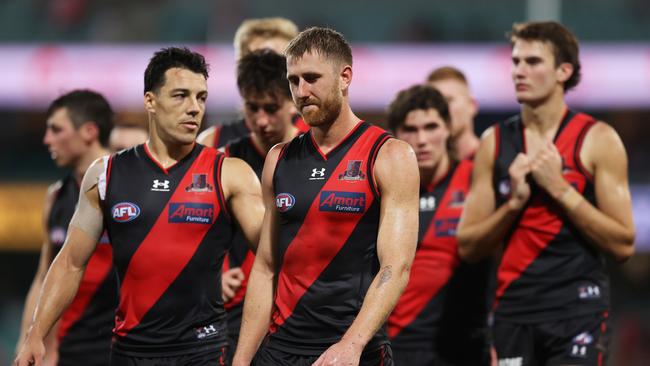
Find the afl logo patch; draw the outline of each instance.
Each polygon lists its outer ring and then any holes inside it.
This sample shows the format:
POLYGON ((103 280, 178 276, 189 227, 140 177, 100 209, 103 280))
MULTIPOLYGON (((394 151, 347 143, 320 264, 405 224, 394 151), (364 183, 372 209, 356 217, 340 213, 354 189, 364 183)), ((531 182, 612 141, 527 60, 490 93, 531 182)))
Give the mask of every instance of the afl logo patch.
POLYGON ((289 193, 281 193, 276 196, 276 206, 279 212, 285 212, 292 208, 294 206, 295 202, 296 201, 294 196, 289 193))
POLYGON ((123 223, 131 221, 138 217, 141 211, 139 207, 135 204, 128 202, 122 202, 113 206, 111 210, 113 219, 114 221, 123 223))

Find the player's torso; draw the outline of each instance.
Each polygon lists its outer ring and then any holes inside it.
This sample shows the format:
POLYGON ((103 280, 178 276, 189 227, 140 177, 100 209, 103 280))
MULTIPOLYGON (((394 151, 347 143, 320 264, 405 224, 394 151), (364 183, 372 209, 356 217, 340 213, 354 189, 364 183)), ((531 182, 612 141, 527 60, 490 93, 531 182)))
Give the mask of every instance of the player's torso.
POLYGON ((376 245, 379 222, 379 196, 373 180, 372 169, 378 150, 390 136, 382 130, 363 122, 356 126, 340 144, 325 155, 320 152, 310 133, 297 137, 282 150, 277 164, 273 182, 279 225, 276 257, 280 267, 273 319, 272 339, 287 343, 301 344, 313 351, 324 347, 340 337, 350 325, 360 308, 366 292, 378 269, 376 245))
POLYGON ((103 207, 106 225, 114 250, 114 259, 120 281, 120 303, 116 318, 117 345, 130 352, 140 352, 139 345, 162 347, 159 353, 173 352, 177 348, 211 342, 222 342, 224 314, 220 291, 220 273, 223 257, 230 244, 232 229, 231 221, 225 205, 220 183, 223 155, 197 144, 190 154, 171 167, 164 169, 152 157, 143 144, 113 156, 108 166, 106 196, 103 207))
MULTIPOLYGON (((527 322, 572 316, 604 310, 607 306, 609 289, 602 256, 582 237, 552 198, 530 178, 531 197, 506 241, 506 245, 498 272, 498 279, 496 315, 527 322)), ((568 111, 555 136, 554 142, 562 158, 562 173, 565 179, 591 203, 595 203, 593 179, 582 165, 579 156, 582 142, 588 130, 595 122, 591 116, 568 111)), ((508 168, 518 153, 527 152, 525 135, 521 119, 517 116, 497 126, 497 147, 493 182, 497 207, 508 199, 510 192, 508 168)))
POLYGON ((485 327, 487 306, 487 281, 489 277, 489 263, 467 264, 460 261, 457 250, 456 232, 469 186, 473 162, 467 160, 452 166, 446 176, 434 185, 420 188, 419 241, 408 284, 387 322, 389 336, 394 347, 413 348, 429 347, 434 343, 437 332, 447 325, 460 329, 485 327))

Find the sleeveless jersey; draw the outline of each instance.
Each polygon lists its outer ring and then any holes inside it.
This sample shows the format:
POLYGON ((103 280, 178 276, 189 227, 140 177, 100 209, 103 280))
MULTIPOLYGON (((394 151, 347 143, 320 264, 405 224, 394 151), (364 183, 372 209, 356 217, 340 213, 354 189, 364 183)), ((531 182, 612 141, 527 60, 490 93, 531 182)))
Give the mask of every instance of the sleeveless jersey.
POLYGON ((460 261, 457 248, 456 231, 462 212, 465 199, 469 188, 473 164, 471 160, 465 160, 452 166, 446 176, 438 182, 420 189, 420 217, 418 246, 412 267, 409 282, 387 322, 387 329, 393 347, 403 349, 430 349, 436 341, 436 334, 441 333, 444 338, 447 329, 468 333, 473 329, 487 327, 488 296, 487 292, 490 266, 490 260, 475 264, 468 264, 460 261))
MULTIPOLYGON (((367 291, 379 269, 376 244, 379 224, 380 197, 373 181, 373 167, 379 149, 391 136, 383 130, 361 121, 339 144, 327 154, 321 153, 310 132, 295 138, 283 148, 279 156, 273 180, 278 220, 277 254, 279 269, 268 347, 295 354, 318 355, 340 339, 358 314, 367 291)), ((387 342, 385 331, 381 329, 368 344, 366 349, 375 349, 387 342)))
MULTIPOLYGON (((529 323, 566 318, 600 312, 608 308, 609 290, 608 278, 605 272, 604 258, 578 231, 553 199, 529 177, 531 188, 531 197, 506 239, 504 251, 497 275, 498 281, 495 303, 495 317, 517 322, 529 323)), ((562 158, 562 172, 565 179, 591 203, 595 203, 593 178, 582 165, 579 156, 584 136, 595 123, 593 117, 568 111, 565 116, 556 134, 554 142, 562 158)), ((509 167, 519 152, 527 152, 523 124, 519 115, 495 126, 496 143, 493 182, 497 207, 507 201, 510 193, 509 167)))
MULTIPOLYGON (((77 292, 72 302, 62 315, 59 325, 57 335, 59 343, 59 357, 62 363, 68 358, 73 359, 85 358, 89 360, 102 359, 108 360, 111 344, 111 331, 118 299, 117 279, 112 264, 112 251, 105 232, 90 259, 81 281, 77 292)), ((60 182, 60 188, 56 191, 55 196, 47 221, 48 232, 53 258, 57 255, 65 241, 69 224, 73 216, 78 199, 80 188, 72 174, 60 182)))
MULTIPOLYGON (((213 143, 213 147, 217 148, 225 146, 230 142, 240 138, 243 138, 250 134, 250 131, 246 125, 244 119, 242 118, 228 124, 217 125, 215 131, 213 143)), ((304 121, 300 115, 295 115, 293 118, 293 123, 295 127, 297 127, 300 132, 303 133, 309 130, 309 126, 304 121)))
MULTIPOLYGON (((236 292, 235 296, 224 305, 228 313, 229 330, 235 327, 238 332, 243 310, 243 302, 247 287, 248 278, 254 262, 254 255, 249 246, 241 230, 237 230, 235 234, 231 248, 224 263, 223 268, 224 272, 230 268, 240 267, 245 276, 240 288, 236 292)), ((228 156, 239 158, 246 162, 260 179, 264 164, 266 154, 262 151, 253 143, 251 135, 250 134, 231 142, 225 146, 225 154, 228 156)))
POLYGON ((221 297, 221 270, 223 258, 230 244, 233 230, 231 220, 226 208, 221 187, 221 171, 224 155, 211 148, 196 144, 190 153, 174 165, 165 169, 152 157, 145 144, 114 154, 107 163, 106 182, 106 195, 103 202, 105 223, 113 248, 114 261, 120 283, 120 300, 116 316, 114 352, 135 356, 170 355, 187 354, 206 346, 217 347, 225 344, 225 314, 221 297))

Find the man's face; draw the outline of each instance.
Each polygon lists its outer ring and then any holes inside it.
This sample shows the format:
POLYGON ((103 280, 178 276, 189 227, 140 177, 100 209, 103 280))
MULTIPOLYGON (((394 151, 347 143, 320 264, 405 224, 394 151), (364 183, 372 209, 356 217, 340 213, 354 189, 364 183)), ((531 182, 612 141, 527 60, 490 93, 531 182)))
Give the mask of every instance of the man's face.
POLYGON ((444 97, 447 101, 451 118, 451 137, 459 136, 462 132, 472 127, 473 120, 477 113, 478 107, 476 102, 471 95, 468 86, 464 83, 456 79, 449 78, 449 79, 438 80, 430 83, 430 85, 437 89, 444 97))
POLYGON ((287 58, 287 74, 293 99, 305 122, 311 126, 327 125, 335 121, 338 117, 341 111, 343 100, 343 93, 338 63, 326 60, 317 53, 307 52, 301 58, 291 57, 287 58))
POLYGON ((180 144, 189 144, 194 142, 200 127, 205 111, 207 96, 207 81, 203 75, 183 68, 170 68, 165 73, 165 82, 157 92, 146 92, 145 101, 148 112, 153 114, 157 135, 164 141, 180 144))
POLYGON ((426 169, 432 169, 436 167, 447 152, 446 145, 449 135, 449 131, 444 121, 436 109, 417 109, 408 113, 403 124, 397 128, 395 136, 411 145, 416 154, 418 165, 421 170, 426 169))
POLYGON ((43 140, 44 145, 48 147, 51 157, 59 167, 70 167, 74 165, 88 149, 88 144, 81 131, 75 127, 68 113, 67 108, 63 107, 54 111, 48 119, 46 123, 46 131, 43 140))
POLYGON ((283 141, 287 132, 292 126, 292 120, 295 109, 292 100, 283 96, 276 96, 269 94, 251 95, 244 97, 244 115, 245 123, 255 136, 266 145, 274 145, 283 141))
POLYGON ((537 104, 543 102, 553 93, 556 88, 562 88, 562 82, 566 81, 565 75, 561 69, 555 65, 555 61, 553 51, 553 47, 550 43, 541 41, 517 39, 514 44, 512 50, 512 79, 515 87, 515 91, 517 99, 520 103, 529 104, 537 104))

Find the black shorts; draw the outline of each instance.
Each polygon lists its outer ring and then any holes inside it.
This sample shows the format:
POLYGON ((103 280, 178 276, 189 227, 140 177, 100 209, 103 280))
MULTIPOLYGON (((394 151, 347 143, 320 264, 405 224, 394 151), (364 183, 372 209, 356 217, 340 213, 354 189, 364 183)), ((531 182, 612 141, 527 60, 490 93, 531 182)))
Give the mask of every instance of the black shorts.
POLYGON ((598 366, 606 364, 609 329, 607 312, 598 314, 533 324, 518 324, 505 321, 496 321, 493 327, 494 343, 500 365, 515 366, 524 366, 581 365, 598 366))
MULTIPOLYGON (((250 365, 255 366, 311 366, 320 356, 313 356, 297 355, 266 347, 261 347, 250 365)), ((361 356, 359 366, 394 366, 391 347, 388 345, 383 345, 377 349, 364 351, 361 356)))
POLYGON ((223 347, 203 348, 199 351, 175 356, 130 356, 114 352, 111 353, 111 366, 201 366, 215 366, 230 365, 227 359, 227 347, 223 347))
POLYGON ((431 365, 442 366, 450 365, 459 366, 490 366, 490 329, 486 327, 481 328, 462 326, 452 327, 436 328, 431 338, 425 342, 421 340, 416 343, 409 343, 403 339, 396 338, 392 344, 394 362, 398 366, 402 365, 413 366, 427 366, 431 365))
POLYGON ((80 365, 89 366, 105 366, 109 364, 110 356, 110 350, 106 350, 105 352, 97 352, 93 354, 78 354, 80 355, 59 354, 57 366, 76 366, 80 365))

